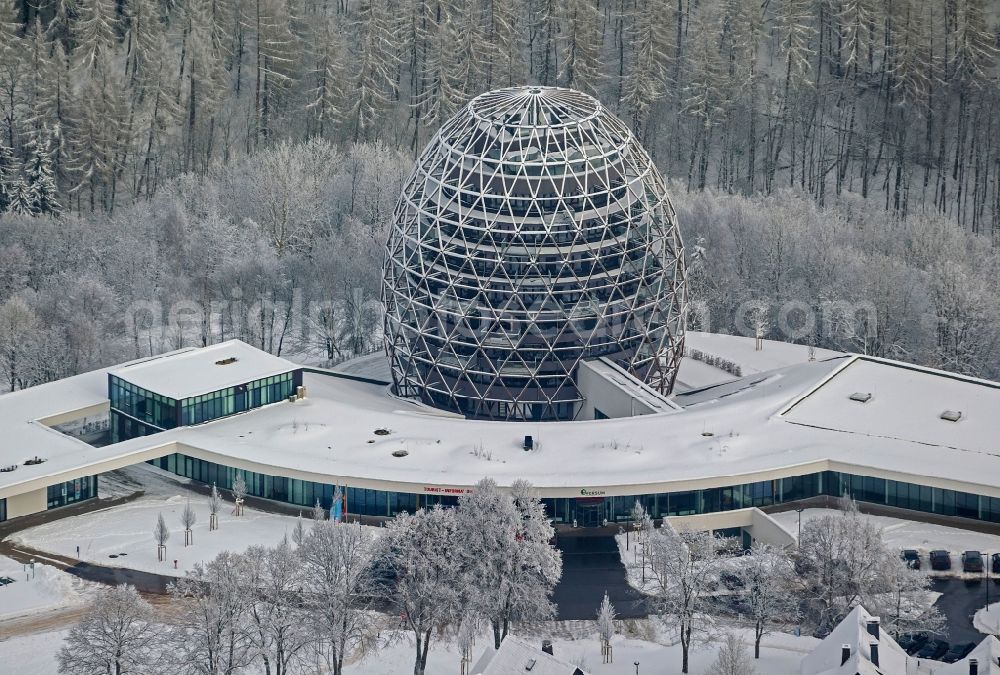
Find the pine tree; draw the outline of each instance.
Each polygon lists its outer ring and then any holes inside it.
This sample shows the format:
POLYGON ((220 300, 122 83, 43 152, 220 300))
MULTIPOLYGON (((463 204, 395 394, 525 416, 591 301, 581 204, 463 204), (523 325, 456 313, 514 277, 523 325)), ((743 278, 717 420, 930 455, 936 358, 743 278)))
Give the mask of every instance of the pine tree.
POLYGON ((597 2, 593 0, 566 0, 566 33, 562 46, 563 55, 560 62, 561 72, 560 77, 564 86, 588 92, 594 92, 602 76, 600 57, 601 38, 600 27, 600 14, 597 2))
POLYGON ((627 47, 628 58, 620 82, 620 101, 624 111, 631 120, 634 132, 641 140, 650 108, 664 96, 670 45, 667 37, 671 32, 659 23, 669 15, 664 0, 637 0, 626 16, 621 17, 625 27, 622 39, 627 47))
POLYGON ((127 0, 124 10, 124 18, 127 28, 125 37, 126 53, 125 71, 127 80, 133 84, 138 80, 146 79, 152 75, 147 71, 154 71, 158 68, 161 56, 164 50, 164 36, 165 28, 158 11, 158 4, 153 0, 127 0))
POLYGON ((7 209, 9 212, 21 215, 34 215, 33 208, 33 197, 29 187, 25 181, 23 175, 18 175, 14 181, 9 196, 9 203, 7 209))
POLYGON ((86 71, 100 67, 104 61, 114 56, 114 48, 117 43, 117 12, 115 0, 89 0, 78 5, 79 12, 72 24, 73 40, 75 44, 74 59, 77 67, 86 71))
POLYGON ((311 114, 311 125, 310 132, 323 137, 327 137, 342 128, 349 113, 348 85, 351 78, 348 65, 348 54, 345 46, 347 38, 342 29, 339 16, 316 16, 315 37, 309 41, 311 48, 312 67, 306 75, 313 85, 308 94, 306 108, 311 114))
POLYGON ((14 194, 16 191, 16 184, 19 179, 14 157, 12 150, 4 143, 4 139, 0 136, 0 214, 8 211, 13 200, 14 194))
POLYGON ((43 128, 40 132, 33 133, 26 145, 26 151, 28 156, 24 169, 24 183, 27 196, 27 202, 31 213, 35 215, 51 214, 57 216, 61 209, 52 163, 52 153, 51 134, 47 128, 43 128))
POLYGON ((358 11, 357 27, 359 43, 353 107, 350 114, 355 140, 376 137, 378 126, 389 106, 390 98, 395 88, 395 71, 398 61, 394 48, 399 37, 389 4, 386 0, 363 0, 358 11))

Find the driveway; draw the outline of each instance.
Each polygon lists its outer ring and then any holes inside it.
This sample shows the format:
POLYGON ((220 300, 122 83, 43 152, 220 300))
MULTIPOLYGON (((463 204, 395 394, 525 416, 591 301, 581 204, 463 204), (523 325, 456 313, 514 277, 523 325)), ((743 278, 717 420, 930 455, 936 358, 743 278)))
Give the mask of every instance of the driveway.
POLYGON ((563 575, 553 594, 553 601, 558 604, 557 619, 563 620, 595 619, 598 608, 606 590, 620 618, 638 618, 647 616, 641 596, 628 585, 624 568, 613 535, 580 534, 558 534, 556 544, 562 553, 563 561, 563 575))

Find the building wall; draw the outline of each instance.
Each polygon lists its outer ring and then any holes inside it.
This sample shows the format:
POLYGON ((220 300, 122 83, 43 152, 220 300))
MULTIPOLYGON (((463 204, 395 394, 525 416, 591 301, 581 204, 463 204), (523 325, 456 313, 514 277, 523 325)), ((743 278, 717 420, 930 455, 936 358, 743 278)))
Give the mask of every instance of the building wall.
POLYGON ((47 502, 47 488, 41 488, 23 494, 12 496, 7 498, 7 518, 9 519, 17 517, 45 511, 48 507, 47 502))
POLYGON ((587 362, 583 360, 577 368, 577 386, 584 399, 575 418, 581 420, 631 417, 659 412, 640 399, 630 395, 620 387, 593 369, 587 362), (595 409, 601 413, 596 415, 595 409))

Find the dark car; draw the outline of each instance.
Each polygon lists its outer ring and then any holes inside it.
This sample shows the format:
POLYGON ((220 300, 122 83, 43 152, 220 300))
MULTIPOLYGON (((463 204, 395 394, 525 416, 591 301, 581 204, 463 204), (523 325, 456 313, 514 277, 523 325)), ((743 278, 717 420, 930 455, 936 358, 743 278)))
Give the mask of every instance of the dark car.
POLYGON ((922 659, 940 659, 948 650, 948 643, 940 640, 930 640, 917 652, 916 657, 922 659))
POLYGON ((929 557, 932 571, 933 570, 939 571, 951 569, 951 559, 949 551, 939 550, 930 551, 929 557))
POLYGON ((909 654, 913 654, 924 646, 930 638, 926 633, 908 633, 901 636, 898 642, 899 646, 909 654))
POLYGON ((744 587, 744 583, 742 579, 739 575, 729 572, 723 572, 720 576, 720 581, 724 587, 731 591, 735 591, 744 587))
POLYGON ((953 663, 964 658, 976 647, 976 643, 972 642, 952 645, 951 647, 941 659, 944 663, 953 663))
POLYGON ((965 551, 962 555, 962 567, 964 572, 973 573, 983 573, 984 566, 982 554, 978 551, 965 551))
POLYGON ((991 557, 992 563, 991 561, 992 573, 1000 575, 1000 553, 994 553, 991 557))
POLYGON ((921 559, 918 551, 911 549, 906 549, 901 552, 901 558, 907 566, 908 568, 918 570, 921 568, 921 559))

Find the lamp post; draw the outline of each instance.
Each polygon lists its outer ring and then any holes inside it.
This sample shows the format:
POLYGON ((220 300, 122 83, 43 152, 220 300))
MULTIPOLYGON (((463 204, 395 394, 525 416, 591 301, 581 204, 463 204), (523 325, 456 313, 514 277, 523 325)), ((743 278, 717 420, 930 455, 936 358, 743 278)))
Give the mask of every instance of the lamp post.
POLYGON ((804 509, 802 508, 796 508, 795 510, 798 516, 798 530, 796 546, 799 547, 800 543, 801 535, 801 519, 802 513, 804 509))
POLYGON ((638 675, 639 675, 639 662, 637 661, 634 662, 635 670, 635 674, 638 675))

